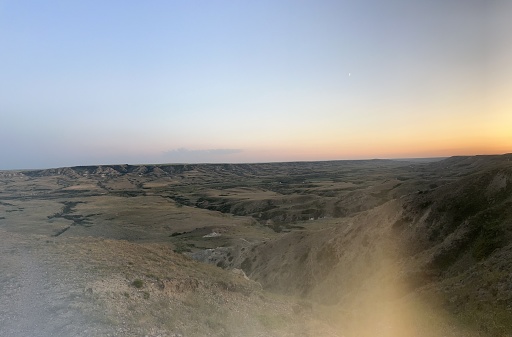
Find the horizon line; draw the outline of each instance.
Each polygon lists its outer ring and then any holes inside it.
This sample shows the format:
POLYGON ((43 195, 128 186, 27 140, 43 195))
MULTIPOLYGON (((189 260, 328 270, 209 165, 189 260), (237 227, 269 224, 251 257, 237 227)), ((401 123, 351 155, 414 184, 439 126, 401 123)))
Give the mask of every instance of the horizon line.
POLYGON ((138 163, 134 164, 124 163, 96 164, 77 165, 65 166, 34 168, 0 169, 1 172, 12 171, 28 171, 47 170, 68 168, 97 166, 121 166, 125 165, 130 166, 156 166, 179 165, 249 165, 268 164, 301 163, 329 162, 348 161, 373 161, 378 160, 422 162, 432 162, 439 161, 450 158, 463 157, 492 156, 497 156, 512 155, 512 153, 502 153, 500 154, 486 154, 464 155, 441 156, 425 157, 409 157, 387 158, 372 157, 355 159, 336 159, 314 160, 302 160, 280 161, 242 162, 196 162, 152 163, 138 163))

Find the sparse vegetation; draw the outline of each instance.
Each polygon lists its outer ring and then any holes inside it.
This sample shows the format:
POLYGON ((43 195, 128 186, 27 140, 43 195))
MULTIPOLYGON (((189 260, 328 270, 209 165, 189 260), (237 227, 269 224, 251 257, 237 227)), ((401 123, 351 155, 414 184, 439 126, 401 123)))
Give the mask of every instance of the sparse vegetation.
POLYGON ((138 289, 142 288, 144 285, 144 281, 140 279, 136 279, 131 283, 132 285, 133 286, 138 289))
MULTIPOLYGON (((512 333, 512 315, 508 304, 512 294, 509 284, 512 234, 512 168, 507 156, 483 158, 453 158, 437 163, 409 163, 389 161, 309 163, 285 163, 242 165, 167 165, 142 168, 126 165, 103 167, 99 176, 93 173, 99 167, 71 168, 53 171, 32 171, 20 176, 3 180, 0 207, 2 270, 28 263, 25 267, 0 275, 1 290, 16 284, 21 287, 38 286, 37 282, 19 280, 35 271, 48 269, 52 273, 36 275, 46 291, 52 291, 61 307, 78 308, 94 319, 103 335, 115 335, 108 327, 127 329, 127 336, 146 335, 228 336, 283 335, 290 336, 313 330, 317 335, 371 336, 401 328, 421 336, 505 336, 512 333), (212 264, 197 264, 190 257, 212 264), (385 330, 379 321, 384 318, 388 324, 385 330), (389 315, 400 312, 399 320, 389 315)), ((4 303, 13 303, 13 293, 0 293, 4 303)), ((0 332, 10 323, 0 317, 0 332)), ((47 315, 61 315, 58 310, 47 315)))
POLYGON ((185 243, 181 242, 179 242, 175 244, 174 252, 179 253, 191 252, 191 248, 185 243))

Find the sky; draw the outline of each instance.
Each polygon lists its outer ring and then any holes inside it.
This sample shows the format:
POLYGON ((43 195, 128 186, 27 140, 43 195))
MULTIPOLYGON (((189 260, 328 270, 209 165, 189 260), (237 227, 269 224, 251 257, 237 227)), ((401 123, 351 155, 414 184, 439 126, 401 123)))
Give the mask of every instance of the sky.
POLYGON ((0 169, 26 169, 82 165, 115 164, 222 162, 254 162, 451 156, 512 152, 512 2, 507 0, 346 0, 292 0, 226 1, 218 0, 86 1, 0 0, 0 169))

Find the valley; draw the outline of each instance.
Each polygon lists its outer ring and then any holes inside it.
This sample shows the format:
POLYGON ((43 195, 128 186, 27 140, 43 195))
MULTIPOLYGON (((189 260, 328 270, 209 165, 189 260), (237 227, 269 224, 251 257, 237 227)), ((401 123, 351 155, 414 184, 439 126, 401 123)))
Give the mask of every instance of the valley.
POLYGON ((451 336, 512 336, 512 154, 491 156, 455 157, 431 160, 373 160, 247 164, 103 165, 38 170, 0 171, 0 242, 2 274, 0 278, 0 336, 52 336, 451 336))

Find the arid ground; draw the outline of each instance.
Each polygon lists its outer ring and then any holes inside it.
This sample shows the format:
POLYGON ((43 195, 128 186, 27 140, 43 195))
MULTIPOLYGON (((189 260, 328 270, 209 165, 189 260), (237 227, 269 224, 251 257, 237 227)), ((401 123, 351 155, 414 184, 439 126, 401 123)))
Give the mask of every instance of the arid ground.
POLYGON ((88 166, 28 171, 0 171, 0 336, 405 336, 512 336, 512 154, 496 156, 453 157, 441 160, 375 160, 255 164, 119 165, 88 166))

